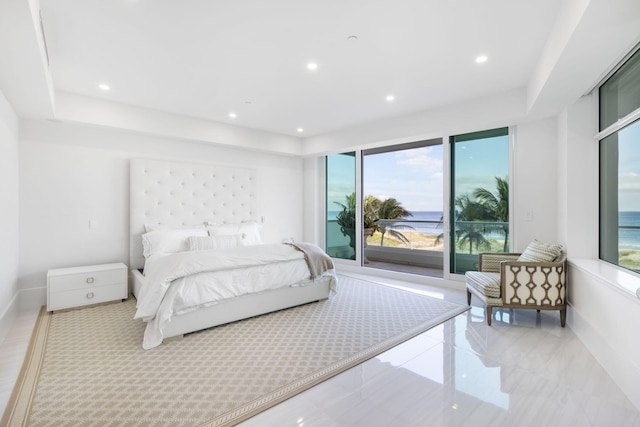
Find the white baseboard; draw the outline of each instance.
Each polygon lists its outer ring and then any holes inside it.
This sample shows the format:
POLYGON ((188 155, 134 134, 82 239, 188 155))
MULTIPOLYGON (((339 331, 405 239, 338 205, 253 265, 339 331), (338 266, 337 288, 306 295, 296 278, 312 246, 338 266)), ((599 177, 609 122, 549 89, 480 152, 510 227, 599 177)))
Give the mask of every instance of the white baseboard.
POLYGON ((466 290, 465 282, 453 279, 446 279, 435 277, 413 274, 380 269, 366 267, 362 267, 345 263, 338 263, 336 266, 336 273, 355 273, 355 274, 408 282, 425 285, 440 287, 457 290, 466 290))
POLYGON ((20 311, 38 309, 43 306, 47 304, 47 300, 46 287, 38 287, 34 288, 21 289, 19 292, 19 304, 20 311))
POLYGON ((20 292, 17 292, 12 299, 8 305, 0 316, 0 343, 3 342, 13 322, 17 316, 19 312, 19 296, 20 292))
POLYGON ((14 321, 21 312, 29 310, 39 310, 39 308, 46 304, 46 287, 38 287, 18 290, 7 307, 0 316, 0 343, 3 342, 14 321))

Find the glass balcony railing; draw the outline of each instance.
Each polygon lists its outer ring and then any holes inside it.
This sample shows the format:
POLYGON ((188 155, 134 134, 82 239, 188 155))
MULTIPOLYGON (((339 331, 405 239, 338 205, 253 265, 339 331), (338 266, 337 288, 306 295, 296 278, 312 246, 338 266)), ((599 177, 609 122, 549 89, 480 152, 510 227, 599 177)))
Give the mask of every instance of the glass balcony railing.
POLYGON ((414 250, 425 250, 442 252, 444 248, 443 245, 444 241, 443 222, 434 220, 420 220, 402 219, 398 220, 382 219, 378 221, 379 230, 372 235, 367 237, 367 245, 376 246, 403 248, 414 250))
POLYGON ((452 243, 451 272, 458 274, 463 274, 467 271, 478 269, 478 254, 481 252, 509 252, 508 238, 509 224, 505 222, 471 221, 455 221, 453 225, 455 232, 452 243))
MULTIPOLYGON (((432 270, 438 270, 442 274, 444 252, 444 228, 442 220, 425 220, 404 219, 400 220, 378 220, 379 230, 366 237, 364 262, 370 266, 384 264, 386 269, 397 269, 388 265, 398 265, 397 271, 404 271, 407 265, 418 268, 427 268, 429 272, 417 274, 439 275, 432 270)), ((504 240, 508 237, 508 222, 455 221, 456 241, 452 243, 455 266, 463 271, 477 268, 477 253, 482 252, 501 252, 509 249, 504 240)), ((350 245, 349 236, 344 236, 335 220, 328 220, 327 225, 334 237, 328 248, 328 253, 333 256, 334 254, 345 257, 352 256, 356 252, 350 245)))
MULTIPOLYGON (((434 220, 419 220, 403 219, 401 220, 378 220, 379 230, 366 237, 367 246, 381 246, 391 248, 399 248, 443 252, 444 232, 443 222, 434 220)), ((508 236, 505 232, 505 226, 508 231, 508 222, 455 221, 457 252, 476 254, 483 251, 500 252, 505 248, 505 240, 508 236)), ((327 225, 332 231, 330 235, 343 237, 335 239, 338 246, 344 246, 349 244, 349 238, 341 234, 336 220, 330 220, 327 225)))
POLYGON ((477 254, 481 252, 507 252, 509 249, 508 242, 504 241, 508 238, 509 226, 508 222, 484 221, 454 221, 455 233, 455 252, 461 254, 477 254))

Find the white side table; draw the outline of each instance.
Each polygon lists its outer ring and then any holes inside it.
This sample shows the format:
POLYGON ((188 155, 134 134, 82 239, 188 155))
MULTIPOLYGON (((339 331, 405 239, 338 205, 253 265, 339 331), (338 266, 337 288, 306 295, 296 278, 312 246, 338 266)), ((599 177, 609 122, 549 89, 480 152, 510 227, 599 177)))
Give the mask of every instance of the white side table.
POLYGON ((94 304, 117 300, 125 300, 128 296, 128 267, 123 263, 106 264, 48 270, 47 276, 47 310, 51 311, 77 307, 94 304))

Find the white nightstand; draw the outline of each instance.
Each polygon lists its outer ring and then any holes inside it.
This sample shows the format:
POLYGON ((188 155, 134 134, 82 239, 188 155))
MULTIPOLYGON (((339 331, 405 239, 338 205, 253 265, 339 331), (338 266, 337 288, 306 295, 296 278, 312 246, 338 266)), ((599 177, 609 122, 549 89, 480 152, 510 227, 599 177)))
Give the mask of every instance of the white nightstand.
POLYGON ((49 270, 47 274, 47 310, 52 311, 106 302, 116 300, 122 300, 128 298, 128 267, 122 263, 107 264, 49 270))

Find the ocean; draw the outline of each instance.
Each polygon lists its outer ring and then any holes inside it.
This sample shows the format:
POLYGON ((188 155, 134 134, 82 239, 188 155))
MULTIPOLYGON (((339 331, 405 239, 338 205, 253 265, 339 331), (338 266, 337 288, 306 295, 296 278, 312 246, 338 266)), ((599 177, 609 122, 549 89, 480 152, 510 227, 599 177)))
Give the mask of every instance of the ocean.
MULTIPOLYGON (((620 228, 618 238, 618 247, 621 249, 631 249, 640 250, 640 228, 628 229, 624 228, 620 228)), ((619 213, 619 226, 621 227, 625 226, 640 227, 640 212, 634 211, 624 211, 619 213)))
MULTIPOLYGON (((415 230, 425 234, 437 236, 443 232, 443 224, 440 222, 443 215, 443 211, 414 211, 405 224, 413 227, 415 230), (418 221, 430 221, 428 222, 414 222, 411 220, 418 221)), ((631 249, 640 250, 640 228, 620 228, 619 233, 619 249, 631 249)), ((636 211, 624 211, 619 213, 619 226, 623 226, 640 227, 640 212, 636 211)), ((329 219, 335 219, 338 212, 329 212, 329 219)), ((501 237, 497 235, 491 237, 501 237)))
POLYGON ((407 218, 407 222, 402 223, 412 227, 418 232, 428 235, 437 236, 443 233, 443 226, 442 221, 443 215, 443 211, 412 211, 412 216, 407 218), (412 222, 414 221, 426 221, 424 222, 412 222))
MULTIPOLYGON (((412 227, 417 231, 429 235, 436 236, 443 233, 443 226, 441 220, 443 215, 442 211, 413 211, 412 216, 402 223, 412 227), (411 220, 420 221, 430 221, 428 222, 414 222, 411 220)), ((329 211, 328 216, 329 220, 335 220, 339 211, 329 211)))

